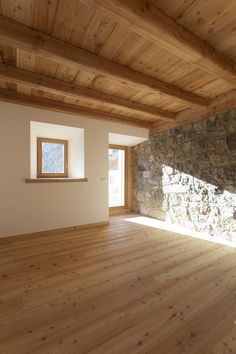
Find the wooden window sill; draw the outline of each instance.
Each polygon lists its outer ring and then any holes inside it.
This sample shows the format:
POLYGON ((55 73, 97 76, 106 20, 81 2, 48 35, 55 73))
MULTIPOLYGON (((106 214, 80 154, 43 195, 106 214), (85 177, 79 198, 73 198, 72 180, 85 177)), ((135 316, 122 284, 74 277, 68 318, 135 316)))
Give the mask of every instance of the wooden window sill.
POLYGON ((88 182, 88 178, 27 178, 26 180, 25 178, 25 183, 61 183, 78 182, 88 182))

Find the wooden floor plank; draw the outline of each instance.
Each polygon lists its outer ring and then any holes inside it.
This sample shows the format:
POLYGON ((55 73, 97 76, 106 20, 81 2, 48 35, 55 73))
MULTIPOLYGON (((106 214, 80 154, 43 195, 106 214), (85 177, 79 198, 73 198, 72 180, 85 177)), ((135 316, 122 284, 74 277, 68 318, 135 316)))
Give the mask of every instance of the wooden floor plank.
POLYGON ((236 353, 236 256, 235 249, 221 245, 129 222, 126 217, 112 217, 108 226, 79 230, 60 232, 46 235, 13 237, 0 240, 0 352, 6 354, 78 354, 82 353, 105 354, 120 353, 181 354, 185 353, 198 354, 215 354, 236 353))

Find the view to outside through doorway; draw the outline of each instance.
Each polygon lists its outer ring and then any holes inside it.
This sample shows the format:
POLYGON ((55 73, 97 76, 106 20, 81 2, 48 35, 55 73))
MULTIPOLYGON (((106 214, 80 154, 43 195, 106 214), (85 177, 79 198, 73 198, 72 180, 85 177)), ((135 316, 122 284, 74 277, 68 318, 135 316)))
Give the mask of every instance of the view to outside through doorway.
POLYGON ((109 149, 109 207, 111 207, 124 206, 125 204, 125 168, 125 152, 124 150, 116 149, 109 149))

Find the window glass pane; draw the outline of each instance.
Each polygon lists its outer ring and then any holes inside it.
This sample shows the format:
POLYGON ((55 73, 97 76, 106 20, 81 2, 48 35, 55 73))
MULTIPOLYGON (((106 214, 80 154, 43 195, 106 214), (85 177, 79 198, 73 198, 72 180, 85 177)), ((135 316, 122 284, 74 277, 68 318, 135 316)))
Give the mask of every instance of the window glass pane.
POLYGON ((64 173, 64 144, 46 142, 42 142, 42 173, 64 173))
POLYGON ((125 198, 124 194, 125 186, 125 154, 124 150, 113 149, 109 149, 109 207, 120 206, 124 206, 125 204, 125 198))

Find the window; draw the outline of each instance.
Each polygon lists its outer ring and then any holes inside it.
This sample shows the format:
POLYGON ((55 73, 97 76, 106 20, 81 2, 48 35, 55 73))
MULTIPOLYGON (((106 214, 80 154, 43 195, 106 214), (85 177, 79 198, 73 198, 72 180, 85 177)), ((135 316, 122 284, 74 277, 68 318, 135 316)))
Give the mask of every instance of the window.
POLYGON ((68 177, 68 140, 63 140, 47 138, 37 138, 37 178, 50 177, 64 177, 64 178, 68 177))
POLYGON ((125 162, 126 151, 125 147, 116 147, 110 146, 109 151, 109 207, 124 207, 126 203, 125 202, 125 190, 126 160, 125 162))

